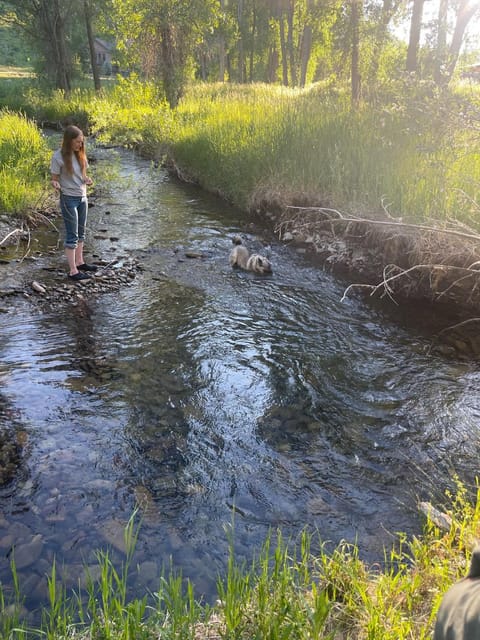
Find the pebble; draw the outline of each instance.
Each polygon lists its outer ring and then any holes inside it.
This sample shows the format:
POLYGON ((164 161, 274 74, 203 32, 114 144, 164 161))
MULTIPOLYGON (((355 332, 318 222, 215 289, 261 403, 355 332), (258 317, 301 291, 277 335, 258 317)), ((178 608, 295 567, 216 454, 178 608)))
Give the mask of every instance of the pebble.
MULTIPOLYGON (((99 269, 91 279, 78 282, 66 281, 63 272, 61 282, 55 283, 44 284, 37 281, 32 282, 30 290, 34 292, 28 299, 41 305, 45 305, 50 309, 56 305, 68 303, 76 305, 89 297, 108 292, 116 291, 123 287, 128 286, 133 282, 141 268, 136 259, 130 258, 121 260, 117 258, 104 265, 98 265, 99 269)), ((27 291, 23 289, 23 295, 28 295, 27 291)))
POLYGON ((39 282, 34 280, 32 283, 32 289, 37 292, 43 294, 47 293, 45 292, 47 291, 45 287, 40 284, 39 282))

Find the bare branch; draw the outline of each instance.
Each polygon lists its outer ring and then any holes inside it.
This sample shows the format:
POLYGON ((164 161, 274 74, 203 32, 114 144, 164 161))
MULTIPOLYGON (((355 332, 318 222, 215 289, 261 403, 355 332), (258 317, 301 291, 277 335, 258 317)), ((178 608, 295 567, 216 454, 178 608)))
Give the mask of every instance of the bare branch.
POLYGON ((394 294, 390 284, 394 281, 404 277, 415 271, 422 270, 428 270, 432 272, 436 269, 441 269, 456 270, 465 274, 459 278, 444 291, 438 295, 438 299, 447 293, 451 288, 463 280, 473 276, 480 276, 479 271, 457 266, 441 264, 418 264, 404 270, 396 265, 387 265, 383 271, 384 278, 376 285, 354 284, 349 285, 345 291, 341 299, 343 302, 349 291, 355 288, 369 288, 371 291, 370 296, 373 296, 378 290, 383 288, 386 294, 394 294), (393 275, 387 276, 387 269, 399 271, 393 275))
POLYGON ((16 228, 6 235, 0 242, 0 246, 6 242, 11 236, 21 233, 23 233, 23 229, 19 228, 16 228))
POLYGON ((459 237, 471 239, 480 242, 480 235, 473 233, 468 233, 451 229, 444 229, 436 227, 432 227, 427 225, 420 225, 412 223, 399 222, 394 220, 376 220, 358 217, 344 217, 338 210, 320 207, 295 207, 291 206, 287 208, 299 210, 300 211, 309 211, 323 213, 336 213, 339 218, 335 219, 330 218, 328 222, 339 222, 364 223, 376 226, 389 226, 399 228, 407 228, 417 230, 429 231, 435 233, 451 235, 459 237))
POLYGON ((480 318, 479 317, 475 317, 463 321, 454 325, 453 325, 446 327, 439 332, 436 336, 437 338, 444 333, 448 331, 452 331, 463 326, 474 323, 475 322, 480 322, 480 318))
POLYGON ((376 288, 375 287, 374 285, 362 284, 350 284, 345 290, 343 296, 342 294, 341 302, 344 302, 347 297, 350 290, 355 288, 366 288, 371 290, 376 288))

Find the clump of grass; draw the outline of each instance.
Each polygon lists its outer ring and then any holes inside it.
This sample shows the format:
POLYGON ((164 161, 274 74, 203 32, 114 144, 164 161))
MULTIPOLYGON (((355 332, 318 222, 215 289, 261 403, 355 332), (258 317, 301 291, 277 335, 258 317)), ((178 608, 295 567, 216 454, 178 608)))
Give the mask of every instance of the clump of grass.
POLYGON ((90 103, 90 116, 93 129, 99 142, 137 148, 150 157, 160 157, 166 144, 170 141, 173 121, 172 112, 156 86, 150 83, 141 82, 135 75, 127 79, 119 76, 117 84, 108 91, 96 96, 90 103))
POLYGON ((45 175, 48 165, 49 147, 34 123, 23 116, 5 110, 0 112, 0 182, 2 186, 0 193, 0 211, 17 215, 28 213, 42 197, 45 187, 45 175))
POLYGON ((160 577, 158 592, 129 598, 127 584, 134 567, 133 560, 138 531, 135 512, 125 528, 125 560, 118 569, 107 551, 98 552, 99 578, 88 577, 86 591, 69 596, 58 580, 55 563, 48 579, 50 602, 43 614, 41 628, 31 630, 21 618, 21 591, 12 561, 14 584, 12 600, 8 602, 0 586, 0 635, 5 638, 22 637, 72 640, 99 638, 106 640, 134 640, 219 638, 241 640, 307 640, 322 639, 365 640, 378 637, 384 640, 425 640, 431 636, 437 610, 443 594, 451 584, 466 574, 472 547, 480 532, 480 490, 472 502, 466 488, 458 480, 456 494, 447 494, 447 511, 452 522, 449 531, 440 530, 431 519, 427 519, 423 535, 408 540, 405 534, 398 534, 391 550, 386 550, 383 565, 369 566, 360 558, 356 544, 342 542, 331 552, 309 532, 303 531, 296 540, 285 540, 280 532, 269 535, 257 556, 248 567, 235 561, 232 539, 226 575, 218 578, 218 599, 215 606, 204 605, 195 599, 193 585, 177 574, 171 565, 168 575, 160 577))
POLYGON ((59 128, 66 124, 75 124, 88 134, 90 123, 89 112, 91 103, 95 95, 94 89, 75 89, 67 94, 61 90, 54 90, 46 93, 36 86, 32 84, 23 94, 23 110, 26 115, 33 119, 41 126, 45 125, 59 128))

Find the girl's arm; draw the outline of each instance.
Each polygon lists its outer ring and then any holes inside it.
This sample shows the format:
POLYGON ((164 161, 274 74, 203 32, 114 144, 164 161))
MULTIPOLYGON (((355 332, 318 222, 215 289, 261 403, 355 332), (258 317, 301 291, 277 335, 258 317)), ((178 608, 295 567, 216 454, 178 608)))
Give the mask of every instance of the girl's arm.
POLYGON ((59 178, 60 178, 59 174, 56 174, 52 173, 51 176, 51 183, 55 190, 59 191, 60 189, 59 178))

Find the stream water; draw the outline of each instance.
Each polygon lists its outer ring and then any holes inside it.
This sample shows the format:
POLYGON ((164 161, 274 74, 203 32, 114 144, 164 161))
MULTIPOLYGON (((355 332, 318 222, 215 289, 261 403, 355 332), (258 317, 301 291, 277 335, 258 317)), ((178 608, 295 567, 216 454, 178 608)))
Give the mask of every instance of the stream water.
MULTIPOLYGON (((416 505, 418 499, 441 499, 454 471, 472 484, 479 461, 480 374, 477 363, 442 357, 428 349, 436 320, 428 309, 391 308, 355 299, 341 300, 345 286, 304 254, 278 242, 270 232, 231 207, 188 185, 179 184, 132 153, 97 149, 98 166, 108 167, 113 176, 95 198, 89 216, 88 256, 136 255, 144 268, 129 287, 49 311, 41 311, 28 300, 10 299, 0 316, 0 419, 21 434, 25 450, 13 480, 0 489, 0 581, 8 593, 12 586, 10 562, 14 556, 27 611, 47 600, 47 581, 54 560, 66 587, 77 588, 87 566, 95 576, 96 550, 109 548, 119 567, 124 558, 124 527, 137 504, 142 518, 131 584, 139 595, 158 587, 160 573, 171 565, 193 580, 198 597, 213 598, 216 577, 225 571, 231 527, 237 559, 249 561, 270 531, 281 528, 285 536, 296 536, 305 526, 333 545, 342 540, 358 543, 362 558, 382 561, 384 544, 390 548, 397 532, 419 533, 423 522, 416 505), (270 277, 230 269, 228 259, 233 234, 242 233, 250 249, 268 254, 274 267, 270 277), (188 250, 204 256, 195 260, 184 257, 188 250)), ((38 236, 37 259, 17 266, 32 271, 32 279, 49 282, 45 264, 65 269, 60 239, 51 229, 38 236)))

